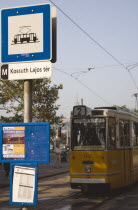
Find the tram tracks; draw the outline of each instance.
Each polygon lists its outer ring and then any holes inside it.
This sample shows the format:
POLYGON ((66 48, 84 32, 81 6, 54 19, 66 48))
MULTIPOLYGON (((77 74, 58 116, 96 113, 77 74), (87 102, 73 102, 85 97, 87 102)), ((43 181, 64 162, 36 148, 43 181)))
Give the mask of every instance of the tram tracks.
POLYGON ((58 210, 63 209, 75 209, 74 207, 76 206, 76 209, 82 208, 85 210, 85 209, 89 210, 88 209, 94 210, 100 208, 104 205, 108 205, 108 202, 111 202, 121 196, 123 198, 129 189, 123 188, 125 189, 120 189, 120 191, 113 191, 109 194, 98 194, 91 193, 93 194, 86 194, 86 195, 79 191, 80 192, 74 192, 66 196, 59 197, 59 198, 55 200, 52 200, 48 203, 44 204, 39 203, 39 206, 35 208, 35 210, 44 209, 49 209, 54 210, 54 209, 58 210))
MULTIPOLYGON (((42 209, 51 210, 58 209, 56 210, 64 209, 65 206, 66 208, 65 209, 78 209, 82 207, 84 210, 86 209, 90 209, 94 210, 99 208, 103 205, 111 201, 117 197, 124 196, 126 189, 122 190, 118 190, 117 192, 113 192, 109 194, 104 194, 104 193, 99 195, 98 192, 96 195, 94 192, 91 194, 84 194, 81 192, 77 190, 75 191, 70 189, 70 185, 68 179, 68 175, 66 176, 60 176, 62 175, 54 177, 44 179, 39 183, 38 200, 38 204, 37 206, 33 206, 27 207, 27 209, 36 210, 42 209)), ((20 210, 22 209, 17 207, 16 209, 20 210)))
POLYGON ((112 198, 114 197, 106 196, 106 197, 104 196, 99 198, 98 195, 96 199, 96 196, 92 197, 90 201, 88 202, 89 201, 84 201, 84 194, 83 194, 80 192, 74 192, 67 196, 65 196, 61 198, 55 200, 45 204, 43 203, 44 204, 39 203, 39 207, 35 207, 34 210, 49 209, 63 209, 68 206, 68 209, 72 209, 71 206, 77 206, 75 207, 79 206, 83 208, 84 209, 86 208, 81 205, 81 204, 85 203, 83 204, 90 203, 88 204, 90 208, 88 209, 94 210, 101 206, 110 200, 114 199, 112 198), (75 196, 78 200, 79 198, 79 202, 76 201, 76 203, 69 203, 70 200, 75 200, 75 196))
POLYGON ((75 192, 73 193, 69 194, 71 195, 63 196, 63 197, 50 202, 50 203, 43 205, 45 204, 38 206, 40 207, 36 207, 35 210, 45 209, 43 208, 47 207, 46 208, 54 205, 60 202, 65 201, 65 200, 73 197, 82 193, 78 192, 75 192))

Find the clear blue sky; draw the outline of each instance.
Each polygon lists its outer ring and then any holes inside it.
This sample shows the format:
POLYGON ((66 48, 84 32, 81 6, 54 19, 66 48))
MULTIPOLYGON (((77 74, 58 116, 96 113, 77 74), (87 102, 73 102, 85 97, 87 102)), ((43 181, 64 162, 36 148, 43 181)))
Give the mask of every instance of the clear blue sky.
MULTIPOLYGON (((60 98, 58 102, 61 107, 58 114, 62 114, 66 117, 69 117, 71 111, 73 106, 76 105, 77 99, 80 103, 82 97, 85 104, 90 107, 101 106, 115 105, 115 104, 120 106, 125 105, 130 108, 135 108, 135 99, 132 95, 138 92, 138 67, 133 68, 129 73, 126 67, 132 64, 138 63, 138 30, 137 26, 138 16, 138 0, 83 0, 52 0, 56 5, 78 25, 73 24, 60 10, 57 11, 58 19, 57 42, 57 62, 53 65, 52 84, 58 84, 62 83, 64 88, 60 93, 60 98), (105 50, 91 40, 93 39, 99 43, 105 50), (113 57, 112 57, 104 51, 108 51, 113 57), (93 68, 89 72, 87 68, 93 68), (78 26, 84 31, 83 33, 78 27, 78 26), (56 68, 63 71, 63 72, 56 70, 56 68), (89 35, 89 37, 84 33, 85 32, 89 35), (80 75, 81 70, 83 74, 80 75)), ((51 3, 47 0, 0 0, 0 8, 6 8, 38 4, 51 3)))

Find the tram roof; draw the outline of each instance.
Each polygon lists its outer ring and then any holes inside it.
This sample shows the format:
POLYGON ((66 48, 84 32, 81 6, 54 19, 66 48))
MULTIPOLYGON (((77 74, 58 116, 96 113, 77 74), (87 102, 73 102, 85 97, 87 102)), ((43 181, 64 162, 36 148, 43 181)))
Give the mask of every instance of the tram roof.
POLYGON ((79 117, 92 116, 97 115, 106 116, 111 115, 111 116, 115 114, 120 114, 124 115, 133 116, 137 118, 138 118, 138 113, 135 112, 130 110, 130 109, 119 107, 110 106, 108 107, 109 106, 97 107, 93 108, 93 109, 88 107, 84 105, 77 105, 79 106, 74 106, 73 109, 72 115, 75 117, 79 117), (81 107, 83 108, 83 110, 82 114, 78 113, 78 111, 75 111, 79 109, 79 112, 81 107))
POLYGON ((105 110, 111 111, 115 111, 119 112, 123 114, 128 114, 133 115, 138 117, 138 114, 136 112, 132 111, 131 110, 127 108, 117 107, 95 107, 94 110, 97 109, 98 110, 102 110, 100 109, 104 110, 107 109, 105 110))
POLYGON ((96 107, 93 109, 103 109, 114 110, 126 112, 132 113, 131 112, 130 110, 126 108, 116 107, 96 107))

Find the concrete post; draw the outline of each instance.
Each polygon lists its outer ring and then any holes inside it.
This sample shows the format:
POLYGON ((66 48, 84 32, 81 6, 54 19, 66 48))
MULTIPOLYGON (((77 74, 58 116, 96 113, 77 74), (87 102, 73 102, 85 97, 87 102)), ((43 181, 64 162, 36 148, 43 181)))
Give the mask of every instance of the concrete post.
MULTIPOLYGON (((24 122, 29 123, 27 122, 32 122, 32 80, 27 80, 25 81, 24 82, 24 122)), ((28 210, 28 207, 23 205, 22 208, 22 210, 28 210)))
POLYGON ((24 82, 24 122, 32 122, 32 80, 27 80, 25 81, 24 82))

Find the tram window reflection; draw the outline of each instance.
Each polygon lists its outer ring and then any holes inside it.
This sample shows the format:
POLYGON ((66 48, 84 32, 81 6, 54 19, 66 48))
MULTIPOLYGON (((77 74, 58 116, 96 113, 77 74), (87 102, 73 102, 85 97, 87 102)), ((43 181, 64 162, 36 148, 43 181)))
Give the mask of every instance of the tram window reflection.
POLYGON ((125 147, 129 147, 130 145, 130 125, 129 121, 124 121, 124 139, 125 147))
POLYGON ((119 120, 119 133, 120 147, 129 147, 130 145, 130 122, 127 120, 119 120))
POLYGON ((135 146, 133 147, 138 146, 138 132, 137 134, 138 130, 138 123, 134 122, 132 124, 132 146, 135 146))
POLYGON ((120 147, 123 147, 124 143, 124 124, 123 120, 119 120, 119 135, 120 147))
POLYGON ((89 119, 76 119, 73 121, 72 138, 72 143, 71 141, 72 149, 75 150, 79 150, 84 149, 89 150, 94 149, 94 146, 96 146, 95 149, 100 146, 102 150, 103 149, 105 148, 106 136, 106 131, 105 126, 106 128, 106 122, 105 118, 91 118, 89 119))
POLYGON ((109 118, 108 123, 108 147, 112 148, 116 147, 116 122, 115 118, 109 118))

